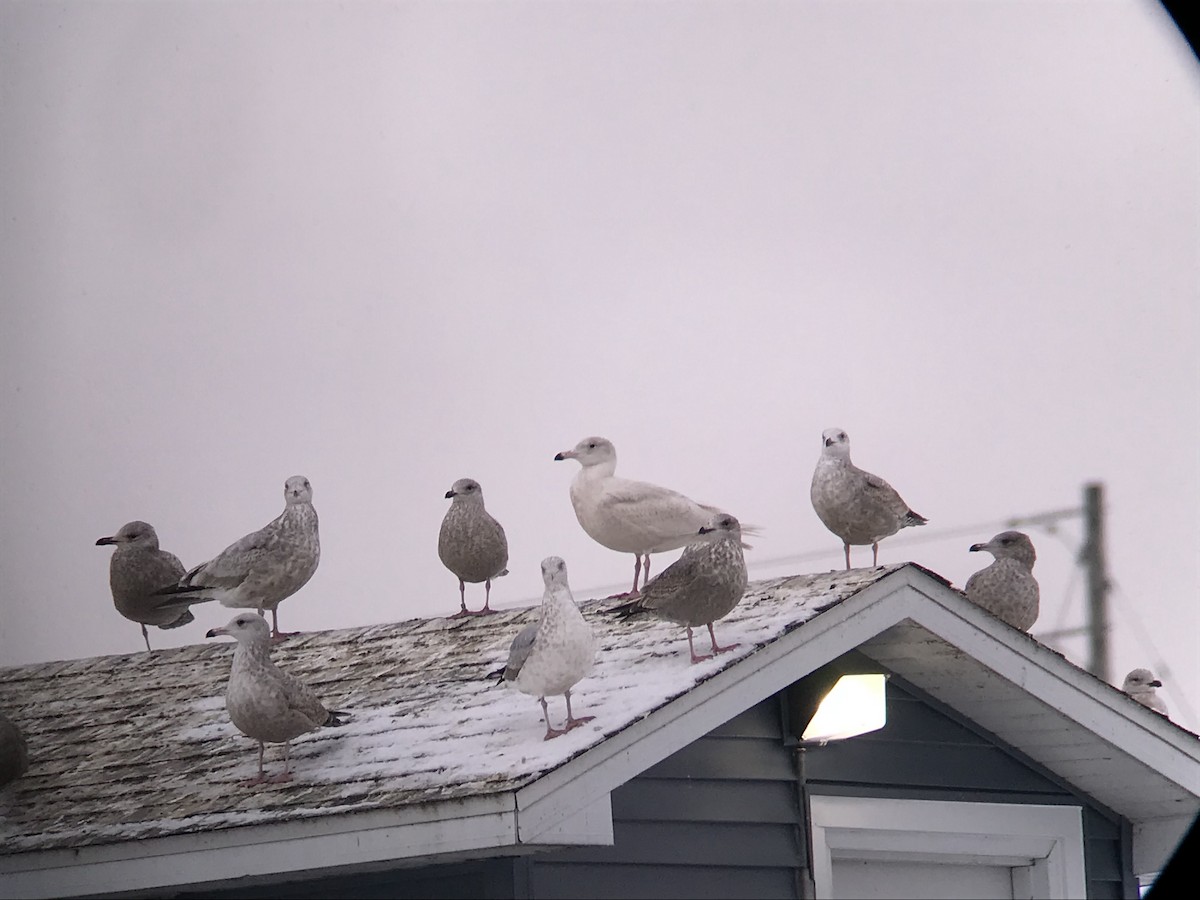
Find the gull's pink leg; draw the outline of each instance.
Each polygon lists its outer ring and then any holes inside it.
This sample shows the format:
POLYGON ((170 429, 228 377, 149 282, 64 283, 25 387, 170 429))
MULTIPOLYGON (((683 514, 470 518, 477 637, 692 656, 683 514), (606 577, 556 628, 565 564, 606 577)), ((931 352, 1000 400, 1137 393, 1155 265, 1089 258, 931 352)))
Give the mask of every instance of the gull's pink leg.
POLYGON ((147 651, 151 650, 150 644, 148 638, 148 632, 145 624, 141 624, 141 629, 146 645, 147 651))
POLYGON ((650 556, 647 552, 644 557, 644 562, 642 578, 642 587, 644 588, 649 579, 649 576, 651 560, 650 556))
POLYGON ((715 636, 712 623, 708 623, 708 627, 714 655, 725 652, 740 646, 740 643, 734 643, 723 647, 718 645, 715 636))
POLYGON ((571 698, 569 688, 565 693, 566 704, 567 708, 567 719, 564 731, 568 731, 585 723, 593 720, 595 716, 588 716, 577 718, 573 717, 571 705, 571 698))
POLYGON ((640 554, 635 554, 635 571, 632 590, 629 592, 624 592, 611 595, 604 599, 632 599, 639 596, 638 584, 642 563, 640 554))
POLYGON ((259 745, 258 768, 257 776, 242 783, 246 786, 254 786, 262 783, 267 780, 264 768, 264 744, 260 740, 259 745))
POLYGON ((285 769, 281 774, 265 779, 270 783, 284 783, 292 781, 292 775, 290 769, 290 742, 284 742, 285 754, 285 769))
POLYGON ((686 627, 690 653, 692 664, 712 658, 711 654, 702 656, 698 656, 695 652, 694 648, 693 639, 692 628, 689 626, 686 627))
MULTIPOLYGON (((300 632, 293 632, 287 633, 279 631, 277 619, 277 607, 271 610, 272 616, 272 640, 277 642, 287 637, 296 635, 300 632)), ((265 619, 265 614, 261 608, 259 612, 265 619)))
POLYGON ((539 699, 543 709, 543 713, 547 728, 544 740, 549 740, 567 733, 567 729, 561 730, 553 729, 550 725, 547 703, 544 696, 539 699))
POLYGON ((878 565, 878 541, 872 544, 873 550, 873 567, 878 565))
POLYGON ((850 547, 849 543, 844 543, 844 550, 845 554, 846 570, 851 570, 850 547))
POLYGON ((461 607, 459 612, 452 615, 448 618, 459 618, 470 614, 467 609, 465 602, 465 583, 461 578, 459 579, 460 595, 460 601, 461 607))

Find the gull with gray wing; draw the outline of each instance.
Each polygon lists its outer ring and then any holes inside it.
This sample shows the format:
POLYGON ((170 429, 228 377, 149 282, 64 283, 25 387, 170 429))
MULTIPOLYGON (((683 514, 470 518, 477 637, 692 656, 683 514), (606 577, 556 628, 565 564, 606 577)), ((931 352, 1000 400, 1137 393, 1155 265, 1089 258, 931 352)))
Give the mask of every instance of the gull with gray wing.
POLYGON ((542 560, 541 568, 545 589, 539 620, 526 626, 513 640, 505 667, 490 674, 516 686, 523 693, 537 697, 542 707, 546 725, 544 740, 555 738, 591 720, 593 716, 575 717, 572 710, 571 689, 594 667, 596 646, 592 629, 576 605, 568 583, 566 564, 561 558, 552 556, 542 560), (567 717, 563 729, 551 727, 546 697, 561 694, 565 697, 567 717))
POLYGON ((713 623, 729 614, 743 597, 749 581, 741 541, 741 526, 736 517, 720 512, 696 532, 695 543, 689 545, 679 559, 645 585, 639 597, 609 609, 623 618, 650 615, 685 626, 692 664, 739 646, 735 644, 720 647, 715 637, 713 623), (692 629, 701 625, 706 626, 710 634, 712 654, 698 656, 694 649, 692 629))

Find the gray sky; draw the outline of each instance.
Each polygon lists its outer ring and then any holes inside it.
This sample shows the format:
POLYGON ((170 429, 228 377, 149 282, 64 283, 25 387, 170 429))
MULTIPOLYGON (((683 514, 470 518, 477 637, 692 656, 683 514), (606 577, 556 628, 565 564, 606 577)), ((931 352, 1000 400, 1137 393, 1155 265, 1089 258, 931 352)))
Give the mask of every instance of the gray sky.
MULTIPOLYGON (((577 525, 566 492, 578 466, 552 457, 592 433, 617 444, 620 474, 670 486, 764 528, 749 557, 752 578, 840 566, 841 545, 816 519, 807 494, 824 427, 846 428, 857 464, 886 477, 930 524, 883 542, 881 562, 914 559, 960 585, 989 559, 966 551, 1015 516, 1078 506, 1085 481, 1107 485, 1114 680, 1142 664, 1160 670, 1174 719, 1196 730, 1200 677, 1200 370, 1200 68, 1156 2, 417 3, 35 2, 0 4, 0 367, 3 408, 0 665, 140 650, 141 634, 113 610, 106 577, 111 551, 93 543, 133 518, 153 523, 165 547, 193 566, 279 514, 285 477, 308 475, 321 519, 323 561, 311 583, 281 606, 282 628, 321 629, 455 612, 458 587, 435 553, 446 490, 457 477, 475 477, 509 537, 511 574, 493 586, 496 606, 526 605, 541 597, 540 559, 563 555, 578 597, 628 584, 633 560, 595 545, 577 525)), ((1068 518, 1055 534, 1032 527, 1043 598, 1036 632, 1083 623, 1082 578, 1073 565, 1082 522, 1068 518)), ((155 648, 193 642, 232 613, 211 603, 186 628, 151 633, 155 648)), ((1082 664, 1082 640, 1059 645, 1082 664)))

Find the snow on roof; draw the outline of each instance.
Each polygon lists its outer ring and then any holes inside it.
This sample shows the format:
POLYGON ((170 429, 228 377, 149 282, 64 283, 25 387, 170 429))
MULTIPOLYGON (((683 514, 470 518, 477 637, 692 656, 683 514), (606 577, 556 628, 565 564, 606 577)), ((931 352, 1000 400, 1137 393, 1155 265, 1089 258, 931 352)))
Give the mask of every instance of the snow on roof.
MULTIPOLYGON (((225 712, 223 695, 234 644, 225 640, 180 648, 0 669, 0 706, 23 730, 30 750, 30 770, 0 796, 0 855, 83 846, 487 795, 517 790, 611 736, 825 610, 908 564, 769 579, 753 583, 736 609, 716 626, 721 643, 741 642, 734 651, 691 665, 683 627, 655 621, 623 621, 603 612, 612 601, 589 600, 579 604, 598 635, 597 667, 572 692, 575 715, 595 715, 595 720, 555 740, 545 741, 540 707, 535 699, 486 676, 505 662, 512 637, 538 614, 539 607, 460 619, 437 618, 298 635, 273 650, 275 663, 311 685, 328 707, 351 712, 352 720, 344 727, 323 729, 292 741, 293 782, 249 788, 238 783, 255 774, 257 743, 237 732, 225 712)), ((560 725, 566 713, 562 698, 548 698, 553 725, 560 725)), ((267 745, 268 772, 281 770, 282 748, 267 745)), ((695 637, 700 653, 709 643, 703 628, 695 637)))

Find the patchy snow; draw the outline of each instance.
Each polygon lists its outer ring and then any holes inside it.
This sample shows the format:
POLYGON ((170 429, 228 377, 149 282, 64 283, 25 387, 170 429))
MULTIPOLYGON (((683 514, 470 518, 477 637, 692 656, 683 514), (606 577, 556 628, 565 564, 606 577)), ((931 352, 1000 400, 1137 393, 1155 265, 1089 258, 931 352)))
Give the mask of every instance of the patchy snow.
MULTIPOLYGON (((160 652, 0 670, 0 701, 21 711, 34 763, 17 787, 11 813, 0 822, 0 854, 120 841, 514 791, 613 735, 833 605, 901 566, 893 566, 754 582, 737 608, 716 626, 721 642, 741 645, 713 659, 691 665, 684 628, 658 621, 619 621, 601 600, 580 604, 597 635, 597 664, 572 692, 574 712, 595 720, 548 742, 538 701, 486 675, 504 664, 512 636, 537 616, 537 608, 468 619, 432 619, 297 636, 274 649, 276 664, 310 684, 327 705, 351 713, 343 727, 321 729, 292 742, 293 782, 249 788, 240 783, 257 771, 257 743, 239 734, 226 716, 223 695, 232 646, 199 645, 160 652)), ((282 747, 268 744, 266 763, 270 773, 282 767, 282 747)), ((548 697, 552 722, 566 717, 562 697, 548 697)), ((696 633, 697 650, 705 652, 709 637, 704 629, 696 633)))

